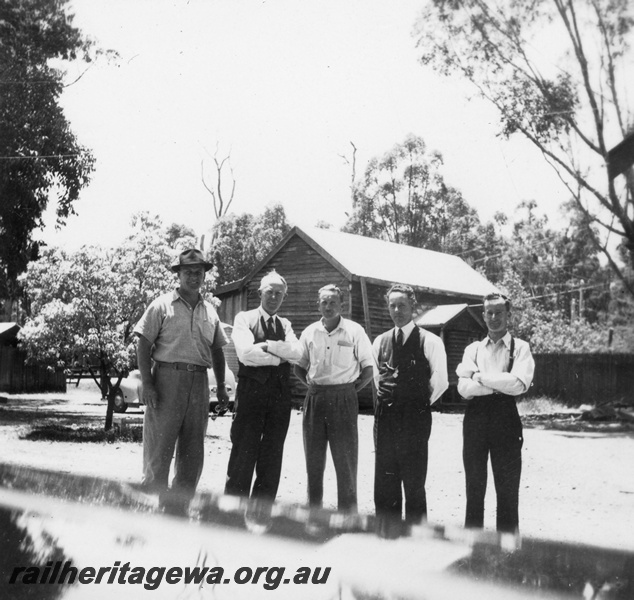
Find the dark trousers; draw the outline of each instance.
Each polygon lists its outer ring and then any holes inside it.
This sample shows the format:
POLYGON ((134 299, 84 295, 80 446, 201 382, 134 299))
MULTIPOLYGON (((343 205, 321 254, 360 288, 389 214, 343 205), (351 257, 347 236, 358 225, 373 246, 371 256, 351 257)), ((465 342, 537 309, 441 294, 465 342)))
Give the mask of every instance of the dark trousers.
POLYGON ((421 406, 421 402, 409 401, 407 402, 396 402, 390 405, 380 404, 377 409, 374 426, 375 440, 375 472, 374 493, 375 509, 378 517, 401 519, 403 491, 405 498, 405 520, 411 524, 416 524, 426 518, 427 508, 425 486, 428 458, 428 445, 432 424, 432 416, 428 406, 421 406))
POLYGON ((354 384, 326 386, 310 386, 304 402, 303 429, 303 437, 307 472, 309 505, 321 508, 323 501, 323 480, 328 444, 331 452, 337 480, 338 500, 338 509, 342 511, 355 510, 357 505, 358 427, 358 399, 354 384))
POLYGON ((514 397, 501 395, 476 397, 468 401, 463 424, 463 459, 465 471, 467 503, 466 508, 465 527, 473 527, 482 528, 484 520, 484 504, 487 482, 487 463, 490 454, 497 499, 497 531, 514 532, 518 530, 519 519, 518 512, 519 488, 521 473, 521 450, 523 443, 522 426, 514 397))
POLYGON ((225 493, 274 500, 276 496, 280 479, 284 444, 290 422, 291 406, 291 398, 288 385, 276 378, 262 384, 248 377, 240 377, 236 395, 236 407, 230 434, 232 445, 228 467, 225 493), (255 482, 250 489, 255 470, 255 482))

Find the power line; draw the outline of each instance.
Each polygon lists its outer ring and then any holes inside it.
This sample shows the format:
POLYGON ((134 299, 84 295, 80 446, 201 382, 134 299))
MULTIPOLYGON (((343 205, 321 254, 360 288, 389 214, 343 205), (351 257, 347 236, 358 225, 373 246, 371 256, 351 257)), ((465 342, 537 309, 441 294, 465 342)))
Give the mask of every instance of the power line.
POLYGON ((602 284, 598 284, 590 286, 583 286, 562 291, 538 296, 532 296, 527 299, 533 300, 552 296, 584 290, 590 289, 594 289, 602 287, 608 287, 609 285, 607 282, 602 284))
POLYGON ((0 156, 0 160, 35 160, 47 158, 67 158, 78 157, 87 154, 86 152, 80 152, 82 153, 66 154, 38 155, 26 156, 0 156))

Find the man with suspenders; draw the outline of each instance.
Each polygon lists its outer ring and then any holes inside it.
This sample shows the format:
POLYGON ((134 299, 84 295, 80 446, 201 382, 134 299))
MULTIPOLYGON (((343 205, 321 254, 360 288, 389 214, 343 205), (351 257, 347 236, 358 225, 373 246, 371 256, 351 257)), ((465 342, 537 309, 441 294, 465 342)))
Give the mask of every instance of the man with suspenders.
POLYGON ((508 331, 508 322, 510 314, 510 301, 501 294, 491 294, 483 298, 483 317, 489 333, 484 340, 472 343, 465 349, 462 361, 455 370, 459 377, 458 391, 467 401, 463 425, 463 460, 465 472, 467 498, 465 524, 466 528, 482 528, 484 520, 484 503, 487 481, 488 458, 490 454, 497 499, 497 531, 517 533, 519 525, 518 506, 521 471, 521 450, 523 443, 522 426, 516 404, 516 397, 526 392, 532 383, 535 365, 528 343, 512 336, 508 331))

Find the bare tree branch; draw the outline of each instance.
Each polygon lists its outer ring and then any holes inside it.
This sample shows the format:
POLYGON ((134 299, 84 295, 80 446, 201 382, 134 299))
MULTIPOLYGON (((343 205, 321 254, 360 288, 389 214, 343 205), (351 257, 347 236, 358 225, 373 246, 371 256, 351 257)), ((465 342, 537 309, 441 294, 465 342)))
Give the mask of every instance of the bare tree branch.
POLYGON ((236 182, 232 168, 230 164, 230 153, 219 162, 217 155, 218 151, 217 148, 213 158, 215 169, 215 184, 212 188, 205 180, 204 167, 204 160, 201 160, 201 180, 203 185, 212 197, 215 217, 217 219, 227 214, 235 195, 236 182), (227 199, 223 190, 223 171, 225 164, 228 166, 231 179, 231 185, 229 195, 227 199))

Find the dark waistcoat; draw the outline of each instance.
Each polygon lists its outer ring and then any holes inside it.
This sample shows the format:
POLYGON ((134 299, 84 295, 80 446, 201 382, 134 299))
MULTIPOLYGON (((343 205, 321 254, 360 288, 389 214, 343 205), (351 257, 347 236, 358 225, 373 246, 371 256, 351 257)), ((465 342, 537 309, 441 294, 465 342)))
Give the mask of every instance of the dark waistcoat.
POLYGON ((380 344, 380 354, 378 396, 379 403, 417 402, 429 406, 431 369, 428 361, 424 353, 424 337, 416 326, 400 350, 396 345, 395 334, 382 336, 380 344))
MULTIPOLYGON (((282 382, 287 382, 290 376, 290 363, 284 362, 277 366, 265 366, 255 367, 245 365, 239 361, 238 377, 247 377, 255 380, 262 384, 278 380, 282 382)), ((252 331, 255 339, 254 342, 259 343, 269 340, 274 341, 285 341, 285 334, 283 326, 280 320, 276 318, 276 330, 274 333, 267 335, 264 320, 260 318, 252 331)))

